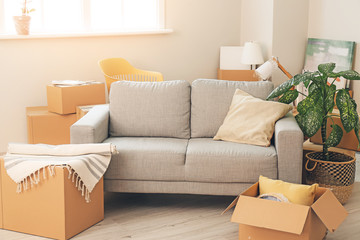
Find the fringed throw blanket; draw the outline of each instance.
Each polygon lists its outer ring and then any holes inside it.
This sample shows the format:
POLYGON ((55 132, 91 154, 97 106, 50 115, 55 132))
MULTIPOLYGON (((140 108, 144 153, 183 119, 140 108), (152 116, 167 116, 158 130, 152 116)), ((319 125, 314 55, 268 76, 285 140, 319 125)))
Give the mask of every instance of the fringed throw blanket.
POLYGON ((116 152, 115 147, 109 143, 103 143, 99 144, 74 144, 60 145, 30 144, 9 144, 7 153, 4 158, 4 163, 7 173, 17 184, 17 193, 27 189, 34 184, 40 183, 40 170, 42 170, 42 176, 44 180, 48 175, 52 176, 56 173, 54 170, 55 166, 65 166, 69 172, 69 177, 75 184, 75 185, 85 198, 86 202, 90 202, 90 194, 97 183, 101 178, 105 172, 110 162, 111 154, 116 152))

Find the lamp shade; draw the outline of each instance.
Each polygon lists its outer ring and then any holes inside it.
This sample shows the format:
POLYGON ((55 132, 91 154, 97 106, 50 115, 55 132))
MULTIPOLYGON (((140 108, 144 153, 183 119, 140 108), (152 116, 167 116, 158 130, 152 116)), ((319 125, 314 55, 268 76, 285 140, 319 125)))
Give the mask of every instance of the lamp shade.
POLYGON ((266 62, 259 67, 255 70, 255 74, 261 78, 259 79, 266 80, 270 78, 272 74, 274 69, 278 67, 278 65, 276 61, 272 58, 266 62))
POLYGON ((242 57, 242 63, 245 64, 253 65, 265 63, 262 55, 261 49, 259 44, 255 42, 246 42, 244 46, 242 57))

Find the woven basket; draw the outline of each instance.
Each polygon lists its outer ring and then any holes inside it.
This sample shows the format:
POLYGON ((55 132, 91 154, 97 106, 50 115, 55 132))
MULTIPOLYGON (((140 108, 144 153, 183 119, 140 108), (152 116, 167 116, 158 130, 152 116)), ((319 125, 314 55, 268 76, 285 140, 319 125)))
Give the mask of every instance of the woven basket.
POLYGON ((329 152, 330 157, 329 161, 323 161, 323 152, 309 152, 306 156, 307 161, 305 165, 306 173, 306 183, 309 184, 318 183, 320 187, 330 188, 339 201, 343 204, 347 202, 351 195, 355 178, 356 163, 354 158, 345 154, 333 152, 329 152))

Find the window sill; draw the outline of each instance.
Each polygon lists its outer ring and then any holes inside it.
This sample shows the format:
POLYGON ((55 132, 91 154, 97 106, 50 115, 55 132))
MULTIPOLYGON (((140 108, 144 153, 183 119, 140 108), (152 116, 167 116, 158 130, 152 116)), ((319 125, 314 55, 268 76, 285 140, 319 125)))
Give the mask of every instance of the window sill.
POLYGON ((0 40, 3 39, 25 39, 58 38, 67 38, 88 37, 92 37, 113 36, 122 36, 143 35, 147 35, 168 34, 173 32, 173 30, 171 29, 157 29, 155 30, 133 31, 110 32, 93 32, 71 33, 52 33, 48 34, 36 33, 31 33, 28 35, 6 34, 0 34, 0 40))

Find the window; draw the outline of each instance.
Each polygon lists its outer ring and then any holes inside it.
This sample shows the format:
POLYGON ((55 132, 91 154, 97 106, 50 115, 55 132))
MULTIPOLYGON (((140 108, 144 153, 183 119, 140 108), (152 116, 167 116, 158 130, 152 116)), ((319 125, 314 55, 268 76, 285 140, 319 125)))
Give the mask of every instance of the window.
MULTIPOLYGON (((157 30, 163 29, 164 9, 164 0, 32 0, 28 5, 36 10, 30 14, 31 18, 31 33, 48 33, 109 32, 136 31, 157 30)), ((15 33, 14 23, 11 16, 21 15, 21 6, 22 0, 0 0, 0 32, 7 34, 15 33)))

